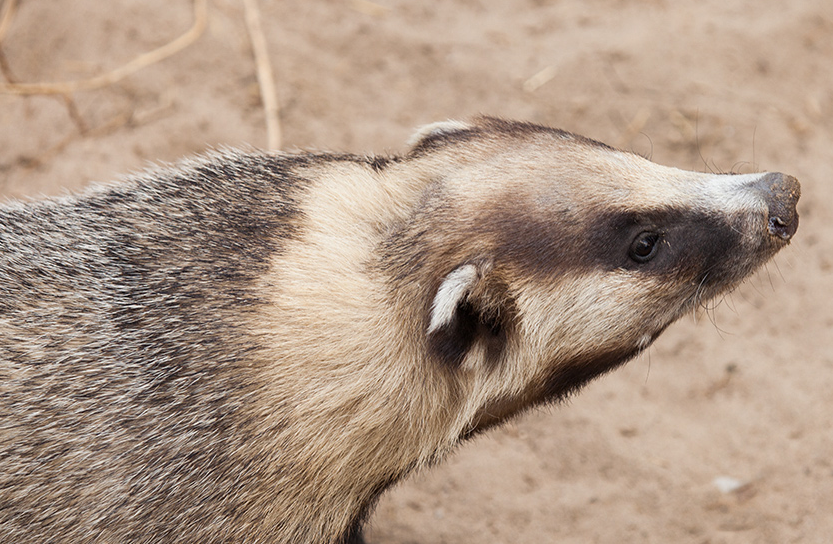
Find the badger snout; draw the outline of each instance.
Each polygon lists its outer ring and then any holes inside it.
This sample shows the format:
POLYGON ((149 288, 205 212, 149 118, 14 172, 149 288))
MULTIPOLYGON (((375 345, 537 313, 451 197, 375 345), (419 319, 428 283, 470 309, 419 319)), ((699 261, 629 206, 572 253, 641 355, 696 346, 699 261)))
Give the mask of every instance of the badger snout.
POLYGON ((769 234, 786 241, 790 239, 797 231, 799 219, 796 209, 796 205, 800 196, 800 185, 797 179, 791 176, 780 173, 768 173, 759 179, 754 185, 762 194, 768 207, 768 216, 767 227, 769 234))

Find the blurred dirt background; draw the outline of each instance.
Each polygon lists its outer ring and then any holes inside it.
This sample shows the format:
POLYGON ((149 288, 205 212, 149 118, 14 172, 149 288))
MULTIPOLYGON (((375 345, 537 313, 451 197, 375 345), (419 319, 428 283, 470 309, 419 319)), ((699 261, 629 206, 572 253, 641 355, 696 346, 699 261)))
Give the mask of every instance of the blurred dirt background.
MULTIPOLYGON (((447 463, 403 483, 383 497, 366 533, 373 544, 505 543, 829 543, 833 536, 833 302, 831 298, 833 255, 833 4, 828 0, 514 0, 375 0, 260 0, 260 20, 277 89, 282 148, 377 153, 400 152, 416 125, 484 113, 550 124, 650 156, 658 163, 702 171, 784 171, 802 181, 801 224, 796 241, 765 269, 714 309, 679 321, 643 356, 593 384, 566 405, 535 411, 463 447, 447 463)), ((171 161, 213 146, 268 145, 251 37, 242 0, 211 0, 192 44, 117 81, 67 95, 0 95, 0 195, 11 197, 56 194, 142 168, 152 161, 171 161)), ((3 24, 0 62, 5 82, 73 82, 108 73, 186 33, 195 20, 191 0, 21 0, 3 24)))

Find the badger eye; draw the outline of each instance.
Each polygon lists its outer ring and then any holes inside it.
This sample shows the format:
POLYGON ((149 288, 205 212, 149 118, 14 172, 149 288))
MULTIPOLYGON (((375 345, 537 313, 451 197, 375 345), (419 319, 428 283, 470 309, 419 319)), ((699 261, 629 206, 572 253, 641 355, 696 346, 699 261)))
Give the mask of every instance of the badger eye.
POLYGON ((659 246, 660 234, 655 232, 646 231, 639 234, 632 243, 629 250, 629 257, 637 263, 645 263, 651 260, 656 254, 659 246))

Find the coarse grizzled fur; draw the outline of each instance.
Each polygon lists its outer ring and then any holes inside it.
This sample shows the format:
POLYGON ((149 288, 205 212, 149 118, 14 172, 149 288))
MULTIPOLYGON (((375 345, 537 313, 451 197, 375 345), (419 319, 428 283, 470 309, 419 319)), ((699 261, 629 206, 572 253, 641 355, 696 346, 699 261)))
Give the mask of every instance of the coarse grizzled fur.
POLYGON ((360 525, 381 492, 414 469, 441 460, 458 442, 536 404, 557 400, 644 350, 669 324, 701 302, 732 288, 786 244, 797 229, 798 182, 784 174, 712 175, 669 169, 576 135, 531 124, 484 118, 431 125, 418 133, 406 155, 381 159, 345 155, 220 152, 71 197, 7 205, 0 209, 0 542, 68 542, 330 543, 361 542, 360 525))

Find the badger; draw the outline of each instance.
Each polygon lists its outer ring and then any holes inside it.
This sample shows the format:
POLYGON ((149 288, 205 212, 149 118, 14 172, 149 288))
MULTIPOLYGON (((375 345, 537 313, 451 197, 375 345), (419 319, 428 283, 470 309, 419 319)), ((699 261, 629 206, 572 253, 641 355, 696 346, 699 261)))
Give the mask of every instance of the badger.
POLYGON ((799 182, 783 173, 727 174, 696 173, 663 166, 572 133, 528 123, 485 117, 466 122, 446 121, 420 129, 403 155, 388 156, 222 150, 70 196, 2 206, 0 219, 0 541, 22 543, 362 543, 361 526, 382 491, 415 470, 441 461, 457 444, 538 404, 556 402, 643 351, 675 319, 734 287, 788 243, 798 227, 799 182))

